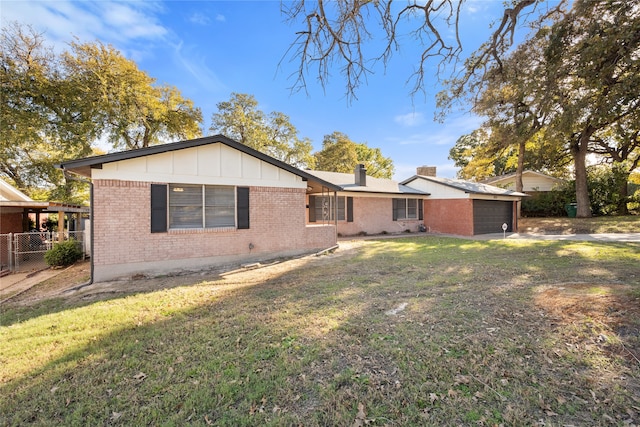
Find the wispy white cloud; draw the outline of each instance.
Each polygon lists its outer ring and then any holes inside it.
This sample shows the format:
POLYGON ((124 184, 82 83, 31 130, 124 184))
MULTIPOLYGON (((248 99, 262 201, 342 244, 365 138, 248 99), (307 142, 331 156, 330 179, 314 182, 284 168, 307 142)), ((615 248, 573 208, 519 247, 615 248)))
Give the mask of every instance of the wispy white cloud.
MULTIPOLYGON (((462 12, 473 15, 473 14, 484 13, 492 6, 492 2, 488 2, 485 0, 467 0, 462 6, 462 12)), ((499 3, 500 5, 503 3, 499 3)), ((494 2, 497 3, 499 2, 494 2)))
POLYGON ((221 22, 226 22, 226 18, 225 16, 221 14, 217 14, 215 18, 216 21, 221 22))
POLYGON ((104 42, 119 45, 122 50, 130 43, 138 41, 151 41, 163 39, 169 32, 159 21, 158 15, 162 10, 161 4, 156 2, 120 2, 112 1, 86 2, 66 0, 58 1, 32 1, 28 2, 18 1, 2 2, 2 22, 15 21, 32 25, 36 30, 45 32, 46 40, 53 44, 56 50, 63 50, 68 42, 74 37, 84 41, 100 40, 104 42))
POLYGON ((423 113, 415 112, 406 114, 394 116, 394 122, 406 127, 411 127, 420 125, 425 122, 425 118, 423 113))
POLYGON ((172 46, 174 59, 178 66, 186 70, 192 78, 198 82, 200 87, 204 90, 210 92, 228 91, 228 89, 220 80, 216 74, 206 63, 205 59, 196 57, 188 48, 185 48, 183 42, 177 44, 172 46))
POLYGON ((211 21, 209 17, 202 13, 198 12, 196 12, 189 17, 189 22, 199 25, 205 26, 209 24, 211 21))

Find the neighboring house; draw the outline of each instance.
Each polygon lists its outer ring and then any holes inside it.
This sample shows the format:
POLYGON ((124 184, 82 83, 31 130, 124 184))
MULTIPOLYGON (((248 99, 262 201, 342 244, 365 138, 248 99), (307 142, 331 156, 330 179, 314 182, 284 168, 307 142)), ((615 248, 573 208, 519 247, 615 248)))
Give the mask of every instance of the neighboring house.
MULTIPOLYGON (((54 202, 40 201, 35 201, 0 178, 0 265, 2 269, 11 265, 10 253, 20 246, 23 239, 14 240, 15 234, 29 232, 33 223, 38 229, 42 218, 51 213, 57 213, 62 222, 60 230, 64 229, 65 217, 68 225, 75 223, 69 219, 74 215, 78 216, 82 213, 88 213, 89 209, 85 207, 54 202)), ((60 238, 64 238, 64 233, 59 233, 60 238)))
POLYGON ((129 275, 152 272, 156 274, 242 262, 252 262, 319 251, 336 246, 337 234, 335 221, 308 223, 308 196, 334 195, 342 188, 223 136, 219 135, 65 162, 60 165, 62 169, 90 178, 92 182, 93 279, 98 282, 129 275))
MULTIPOLYGON (((80 214, 89 212, 88 208, 82 206, 56 202, 42 201, 34 201, 19 190, 4 181, 0 179, 0 234, 29 232, 32 221, 36 229, 40 229, 41 219, 45 215, 57 212, 59 219, 71 219, 71 214, 80 214)), ((73 224, 77 221, 66 221, 73 224)), ((58 228, 62 230, 64 226, 58 228)))
POLYGON ((330 195, 309 195, 308 200, 309 209, 308 216, 308 223, 317 223, 323 221, 337 221, 337 228, 339 236, 346 236, 389 233, 414 232, 418 231, 423 222, 423 201, 429 193, 400 184, 393 180, 376 178, 367 176, 364 165, 357 165, 353 174, 318 171, 307 171, 312 175, 338 187, 337 198, 333 199, 330 195))
POLYGON ((28 231, 28 220, 24 214, 24 208, 19 204, 14 202, 31 202, 32 199, 0 178, 0 234, 16 233, 28 231))
MULTIPOLYGON (((424 202, 424 223, 428 232, 437 233, 447 233, 467 236, 490 233, 498 233, 503 231, 502 225, 507 223, 507 232, 517 231, 517 204, 525 194, 480 183, 422 175, 423 168, 418 168, 418 174, 400 183, 430 194, 424 202)), ((435 170, 429 172, 435 174, 435 170)))
MULTIPOLYGON (((538 172, 527 170, 522 173, 523 192, 526 193, 545 192, 554 190, 558 187, 566 183, 566 181, 538 172)), ((516 187, 515 183, 516 177, 516 173, 512 173, 486 179, 480 182, 487 184, 506 189, 515 191, 516 187)))

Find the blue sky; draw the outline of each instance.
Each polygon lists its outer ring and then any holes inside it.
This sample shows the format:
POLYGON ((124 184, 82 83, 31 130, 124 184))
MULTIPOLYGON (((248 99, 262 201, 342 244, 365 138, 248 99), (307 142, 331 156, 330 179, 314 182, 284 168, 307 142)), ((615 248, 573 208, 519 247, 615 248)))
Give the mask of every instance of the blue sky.
MULTIPOLYGON (((352 140, 380 148, 384 155, 393 159, 396 171, 394 178, 400 181, 413 175, 418 165, 437 166, 439 176, 454 177, 456 170, 447 154, 457 138, 479 127, 480 119, 464 112, 452 113, 443 124, 434 122, 435 95, 439 90, 435 75, 435 63, 427 78, 426 96, 410 97, 412 86, 407 81, 417 64, 419 45, 406 37, 386 69, 380 63, 373 68, 374 72, 357 92, 358 99, 350 102, 345 98, 345 81, 336 70, 323 90, 312 72, 307 75, 308 92, 291 93, 292 73, 297 72, 297 63, 290 62, 286 53, 295 38, 295 32, 303 29, 302 23, 290 24, 280 12, 280 1, 153 1, 119 2, 104 0, 95 2, 59 0, 53 1, 4 1, 0 3, 1 22, 14 21, 29 24, 44 32, 46 39, 60 51, 75 36, 82 42, 98 40, 113 45, 160 82, 175 86, 203 110, 205 135, 218 102, 229 100, 232 92, 253 94, 264 112, 279 111, 288 115, 301 136, 311 138, 315 150, 320 150, 324 135, 337 131, 347 134, 352 140)), ((465 3, 461 21, 462 37, 465 53, 471 53, 487 37, 490 23, 502 15, 502 0, 470 0, 465 3)))

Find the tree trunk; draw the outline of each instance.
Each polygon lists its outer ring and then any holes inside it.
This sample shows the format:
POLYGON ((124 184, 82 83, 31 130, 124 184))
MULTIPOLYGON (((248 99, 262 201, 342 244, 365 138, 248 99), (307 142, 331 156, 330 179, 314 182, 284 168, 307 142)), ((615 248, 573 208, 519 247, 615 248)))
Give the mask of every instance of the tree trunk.
POLYGON ((617 211, 617 215, 629 215, 628 206, 627 207, 628 197, 628 185, 629 175, 625 174, 623 179, 619 179, 619 188, 618 193, 619 191, 620 200, 617 211))
MULTIPOLYGON (((518 149, 518 160, 515 178, 515 190, 518 192, 523 192, 523 185, 522 176, 524 167, 525 147, 526 141, 521 138, 518 149)), ((519 219, 521 216, 521 202, 517 202, 517 218, 519 219)))
POLYGON ((588 218, 592 216, 588 189, 586 163, 586 158, 589 138, 593 132, 590 127, 581 133, 578 139, 573 145, 571 150, 574 161, 575 177, 575 184, 577 208, 577 212, 576 216, 580 218, 588 218))

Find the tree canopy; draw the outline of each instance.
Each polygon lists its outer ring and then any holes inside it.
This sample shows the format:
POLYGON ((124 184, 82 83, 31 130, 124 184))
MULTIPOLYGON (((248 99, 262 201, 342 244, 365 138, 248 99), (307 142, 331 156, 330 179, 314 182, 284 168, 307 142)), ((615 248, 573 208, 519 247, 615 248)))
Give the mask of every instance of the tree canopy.
POLYGON ((299 168, 314 168, 315 160, 311 153, 313 148, 311 141, 307 138, 299 138, 297 130, 286 114, 279 112, 273 112, 266 114, 258 108, 259 104, 253 95, 237 93, 232 93, 229 101, 217 103, 218 112, 213 114, 210 132, 222 134, 252 148, 299 168))
POLYGON ((519 144, 518 153, 524 158, 538 157, 543 154, 554 161, 549 165, 557 170, 566 164, 563 160, 569 157, 575 174, 575 189, 579 217, 591 216, 587 170, 587 154, 594 153, 606 156, 610 162, 623 162, 628 176, 638 164, 637 136, 634 131, 640 123, 640 95, 636 89, 640 83, 640 9, 632 3, 622 1, 600 2, 576 0, 566 12, 553 16, 549 25, 541 26, 523 43, 501 61, 494 63, 482 78, 477 77, 466 82, 452 82, 447 95, 439 99, 444 100, 465 97, 473 102, 475 111, 486 116, 485 126, 491 130, 487 148, 505 141, 510 145, 519 144), (536 142, 536 137, 543 149, 531 150, 525 157, 526 147, 536 142), (458 91, 466 83, 466 92, 458 91))
POLYGON ((200 136, 201 112, 174 87, 156 84, 155 80, 139 69, 134 62, 125 58, 114 47, 97 42, 87 43, 71 42, 67 51, 57 55, 47 44, 43 33, 18 23, 11 23, 1 28, 0 81, 3 96, 0 108, 0 175, 32 197, 53 198, 63 201, 76 201, 77 181, 64 182, 62 172, 54 167, 55 163, 92 154, 102 139, 109 141, 114 149, 130 149, 200 136))
POLYGON ((357 164, 364 164, 367 170, 367 175, 379 178, 391 178, 394 172, 394 168, 392 160, 383 156, 379 148, 371 148, 365 143, 357 143, 351 140, 346 134, 336 131, 329 135, 325 135, 323 142, 322 149, 315 154, 317 170, 334 172, 349 173, 353 172, 357 164))

